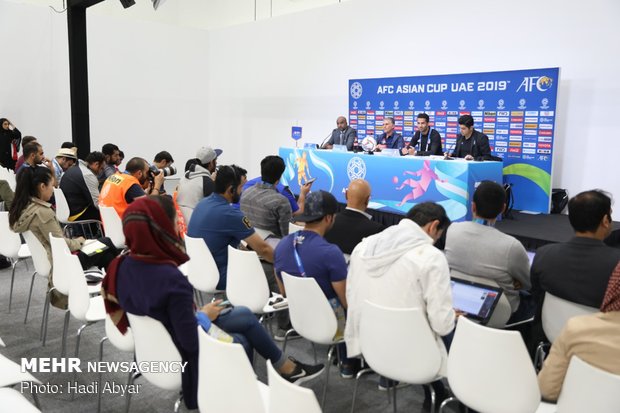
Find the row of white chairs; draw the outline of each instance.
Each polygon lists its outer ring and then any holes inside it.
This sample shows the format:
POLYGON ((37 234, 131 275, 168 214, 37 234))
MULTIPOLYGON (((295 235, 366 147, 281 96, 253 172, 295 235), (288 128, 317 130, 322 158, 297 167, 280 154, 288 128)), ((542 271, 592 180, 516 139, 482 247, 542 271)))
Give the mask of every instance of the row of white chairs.
MULTIPOLYGON (((36 392, 31 393, 36 407, 31 404, 23 395, 21 392, 14 389, 11 387, 27 382, 34 384, 41 384, 41 382, 29 373, 21 371, 21 366, 11 360, 0 354, 0 406, 3 411, 7 411, 25 413, 35 413, 40 412, 40 403, 36 392)), ((0 347, 5 347, 4 341, 0 338, 0 347)))

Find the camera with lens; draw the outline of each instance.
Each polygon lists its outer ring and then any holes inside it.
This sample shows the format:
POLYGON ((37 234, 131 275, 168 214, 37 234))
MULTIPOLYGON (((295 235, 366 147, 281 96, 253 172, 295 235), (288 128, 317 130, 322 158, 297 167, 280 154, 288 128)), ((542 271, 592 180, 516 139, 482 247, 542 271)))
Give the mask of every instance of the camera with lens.
POLYGON ((164 177, 174 175, 178 172, 177 171, 176 167, 172 166, 170 166, 160 169, 156 167, 158 166, 152 165, 149 168, 149 178, 151 179, 156 175, 162 172, 164 177))

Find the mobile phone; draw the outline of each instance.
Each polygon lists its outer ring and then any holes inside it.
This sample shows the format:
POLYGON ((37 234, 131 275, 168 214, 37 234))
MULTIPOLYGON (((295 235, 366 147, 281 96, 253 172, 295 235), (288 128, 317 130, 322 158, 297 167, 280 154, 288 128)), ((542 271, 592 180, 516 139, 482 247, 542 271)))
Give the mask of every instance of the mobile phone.
POLYGON ((232 305, 229 300, 225 300, 216 305, 219 307, 228 307, 232 306, 232 305))
POLYGON ((315 177, 316 178, 312 178, 308 180, 306 180, 305 184, 314 183, 312 182, 316 181, 317 178, 315 177))

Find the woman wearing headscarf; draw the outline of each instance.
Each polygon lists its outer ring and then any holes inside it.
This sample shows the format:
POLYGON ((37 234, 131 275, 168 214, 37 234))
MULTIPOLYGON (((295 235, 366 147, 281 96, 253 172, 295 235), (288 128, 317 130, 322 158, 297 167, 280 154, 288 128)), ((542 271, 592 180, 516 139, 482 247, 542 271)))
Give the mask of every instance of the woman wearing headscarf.
POLYGON ((265 358, 270 360, 283 377, 294 383, 301 383, 319 375, 324 367, 304 365, 291 357, 287 358, 275 344, 250 310, 242 306, 224 310, 220 305, 221 300, 210 303, 195 311, 193 295, 193 287, 177 267, 189 260, 177 231, 176 220, 177 215, 171 198, 162 196, 151 196, 138 199, 129 205, 123 216, 123 228, 129 253, 116 258, 109 266, 102 287, 106 310, 123 335, 129 326, 125 312, 137 315, 145 315, 160 321, 170 334, 184 362, 189 362, 182 375, 182 387, 185 404, 190 409, 197 409, 198 351, 197 317, 207 317, 218 327, 234 337, 235 342, 241 343, 250 357, 254 349, 265 358))
POLYGON ((7 118, 0 118, 0 166, 13 170, 15 169, 15 165, 17 158, 17 153, 21 140, 21 133, 7 118))
POLYGON ((556 401, 559 397, 567 370, 572 356, 577 356, 587 363, 602 370, 615 374, 620 375, 620 261, 612 273, 599 313, 575 317, 568 320, 560 335, 554 342, 542 369, 538 376, 539 386, 544 400, 556 401))

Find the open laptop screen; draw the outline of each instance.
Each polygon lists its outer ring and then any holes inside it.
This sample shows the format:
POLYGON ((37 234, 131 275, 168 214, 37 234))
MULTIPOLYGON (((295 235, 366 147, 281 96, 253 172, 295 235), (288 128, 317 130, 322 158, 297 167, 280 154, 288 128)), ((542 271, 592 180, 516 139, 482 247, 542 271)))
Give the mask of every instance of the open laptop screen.
POLYGON ((502 293, 501 288, 491 286, 466 280, 452 278, 451 282, 453 303, 453 307, 458 310, 465 312, 468 318, 479 321, 484 325, 488 322, 497 304, 502 293))

